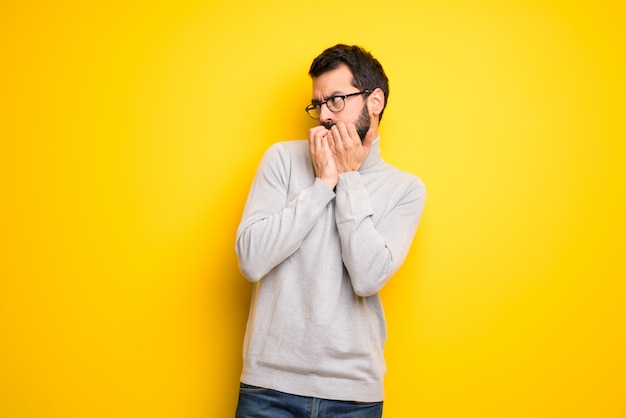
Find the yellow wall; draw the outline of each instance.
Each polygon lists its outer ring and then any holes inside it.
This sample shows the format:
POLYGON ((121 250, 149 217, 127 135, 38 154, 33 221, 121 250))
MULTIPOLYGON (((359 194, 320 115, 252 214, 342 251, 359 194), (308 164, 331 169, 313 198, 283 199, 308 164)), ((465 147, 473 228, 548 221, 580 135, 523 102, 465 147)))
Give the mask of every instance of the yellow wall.
POLYGON ((3 1, 0 10, 0 412, 1 418, 231 417, 236 401, 241 348, 251 286, 239 274, 234 251, 234 235, 253 173, 264 150, 276 140, 304 138, 311 122, 302 109, 310 98, 309 63, 324 48, 338 42, 363 44, 382 60, 391 80, 391 98, 381 127, 384 159, 423 178, 429 193, 423 220, 406 264, 383 292, 389 323, 386 417, 500 418, 505 417, 626 417, 626 157, 625 6, 619 1, 394 1, 245 2, 231 1, 129 2, 3 1))

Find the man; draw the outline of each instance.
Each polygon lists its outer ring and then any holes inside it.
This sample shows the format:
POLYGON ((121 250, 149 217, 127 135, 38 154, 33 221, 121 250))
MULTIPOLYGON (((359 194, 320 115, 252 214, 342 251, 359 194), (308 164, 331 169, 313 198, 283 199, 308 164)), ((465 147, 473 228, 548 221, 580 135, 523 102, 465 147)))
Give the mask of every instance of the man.
POLYGON ((388 80, 380 63, 368 52, 359 47, 339 44, 326 50, 313 61, 309 72, 313 82, 313 100, 306 110, 311 117, 319 120, 319 125, 309 130, 309 140, 280 142, 270 147, 263 158, 251 188, 237 234, 236 249, 242 274, 255 283, 244 344, 244 360, 237 417, 381 417, 385 366, 383 355, 386 327, 379 292, 404 261, 415 233, 424 206, 425 190, 420 180, 389 165, 380 158, 378 127, 389 96, 388 80))

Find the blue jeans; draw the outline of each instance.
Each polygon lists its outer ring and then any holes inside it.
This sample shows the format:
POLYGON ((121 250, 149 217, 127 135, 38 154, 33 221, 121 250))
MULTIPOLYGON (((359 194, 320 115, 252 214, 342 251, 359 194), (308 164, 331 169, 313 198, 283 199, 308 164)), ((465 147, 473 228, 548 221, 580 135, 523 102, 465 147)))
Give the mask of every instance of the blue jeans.
POLYGON ((343 401, 328 400, 292 395, 268 389, 248 385, 241 383, 240 387, 239 400, 236 412, 236 418, 381 418, 383 402, 366 403, 343 401))

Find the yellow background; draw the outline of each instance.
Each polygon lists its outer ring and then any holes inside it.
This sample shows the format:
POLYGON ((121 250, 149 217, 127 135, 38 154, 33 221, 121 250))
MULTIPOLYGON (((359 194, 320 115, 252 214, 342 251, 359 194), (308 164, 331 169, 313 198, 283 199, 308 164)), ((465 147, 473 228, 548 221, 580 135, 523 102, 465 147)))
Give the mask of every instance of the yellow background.
POLYGON ((222 417, 233 416, 250 287, 238 271, 233 240, 250 182, 263 151, 276 140, 305 138, 311 123, 303 110, 311 95, 307 69, 313 57, 336 42, 362 44, 381 60, 391 80, 391 97, 381 128, 384 159, 423 178, 428 190, 426 210, 407 262, 382 293, 389 326, 385 418, 402 417, 626 417, 626 315, 625 6, 620 1, 317 1, 42 2, 4 0, 0 9, 0 412, 1 418, 222 417))

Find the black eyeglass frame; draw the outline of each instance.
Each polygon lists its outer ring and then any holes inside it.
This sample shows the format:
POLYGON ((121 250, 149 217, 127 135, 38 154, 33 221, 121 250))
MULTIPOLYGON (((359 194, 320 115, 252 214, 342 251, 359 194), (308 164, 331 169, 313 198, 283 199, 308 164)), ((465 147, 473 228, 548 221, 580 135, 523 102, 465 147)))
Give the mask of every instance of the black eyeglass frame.
POLYGON ((336 113, 342 111, 345 107, 345 99, 349 97, 358 95, 363 94, 368 94, 373 91, 367 90, 357 92, 343 95, 335 95, 330 97, 323 101, 319 102, 315 101, 308 105, 305 110, 309 117, 318 121, 319 117, 314 117, 310 112, 317 109, 318 115, 321 111, 321 106, 325 104, 331 112, 336 113), (334 111, 328 103, 332 101, 337 99, 342 98, 343 106, 339 109, 334 111))

